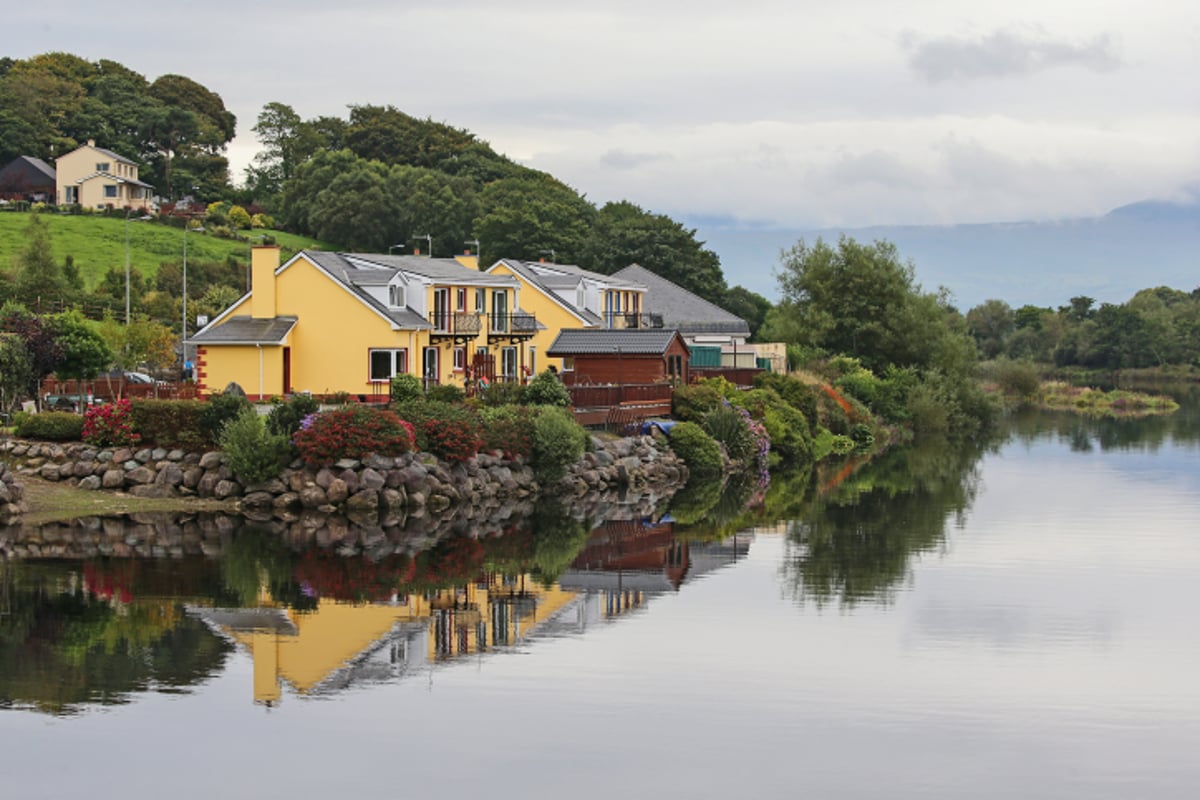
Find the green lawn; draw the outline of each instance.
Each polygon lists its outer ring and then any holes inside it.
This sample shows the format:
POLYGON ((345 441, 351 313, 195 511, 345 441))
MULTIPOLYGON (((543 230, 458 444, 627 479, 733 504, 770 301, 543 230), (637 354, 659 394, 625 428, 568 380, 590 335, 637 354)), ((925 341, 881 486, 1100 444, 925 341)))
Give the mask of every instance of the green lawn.
MULTIPOLYGON (((92 288, 107 270, 114 267, 123 270, 125 264, 126 220, 107 217, 47 214, 42 215, 50 231, 55 259, 61 262, 69 255, 73 256, 88 289, 92 288)), ((182 263, 184 230, 153 221, 142 221, 132 217, 128 223, 129 258, 131 266, 148 278, 155 276, 161 263, 182 263)), ((188 261, 224 261, 231 253, 240 261, 248 261, 251 242, 215 238, 204 233, 188 232, 187 237, 188 261)), ((17 255, 25 246, 24 232, 31 214, 20 212, 2 212, 0 216, 0 270, 12 270, 17 255)), ((300 249, 332 249, 327 245, 309 238, 281 232, 256 230, 251 235, 271 234, 283 249, 285 259, 300 249)))

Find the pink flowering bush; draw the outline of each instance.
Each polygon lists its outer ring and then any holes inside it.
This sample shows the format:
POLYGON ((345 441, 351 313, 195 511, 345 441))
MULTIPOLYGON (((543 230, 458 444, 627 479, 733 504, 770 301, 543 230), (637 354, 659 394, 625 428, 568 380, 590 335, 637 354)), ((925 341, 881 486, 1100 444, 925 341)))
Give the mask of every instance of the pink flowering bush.
POLYGON ((122 399, 115 402, 90 408, 85 412, 82 433, 82 438, 86 443, 102 447, 124 446, 137 444, 142 437, 134 430, 131 417, 132 403, 127 399, 122 399))
POLYGON ((371 453, 383 456, 396 456, 412 450, 414 427, 391 411, 356 405, 342 408, 308 415, 302 419, 292 441, 305 462, 313 466, 325 466, 344 458, 363 459, 371 453))

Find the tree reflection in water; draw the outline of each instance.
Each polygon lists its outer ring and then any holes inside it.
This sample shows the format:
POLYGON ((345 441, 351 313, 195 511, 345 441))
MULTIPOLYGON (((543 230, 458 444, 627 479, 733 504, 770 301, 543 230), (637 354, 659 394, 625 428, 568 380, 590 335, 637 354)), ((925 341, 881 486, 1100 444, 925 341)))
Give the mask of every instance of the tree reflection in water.
POLYGON ((888 602, 910 573, 910 558, 920 553, 937 550, 945 543, 946 526, 953 518, 959 521, 974 501, 979 483, 978 459, 999 440, 984 443, 952 443, 930 440, 920 446, 889 451, 814 495, 810 507, 797 516, 770 515, 787 521, 786 534, 789 544, 781 570, 784 583, 799 601, 810 600, 820 606, 836 602, 848 607, 863 602, 888 602))

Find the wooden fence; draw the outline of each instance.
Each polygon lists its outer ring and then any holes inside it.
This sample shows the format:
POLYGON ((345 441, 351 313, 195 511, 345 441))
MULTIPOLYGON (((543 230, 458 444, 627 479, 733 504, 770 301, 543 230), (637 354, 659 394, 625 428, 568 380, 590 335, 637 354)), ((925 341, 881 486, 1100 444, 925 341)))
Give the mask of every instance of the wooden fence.
POLYGON ((41 387, 41 397, 44 407, 51 409, 81 411, 89 405, 108 403, 120 399, 196 399, 198 395, 195 383, 157 381, 150 383, 128 381, 122 378, 86 380, 61 380, 50 378, 43 380, 41 387))

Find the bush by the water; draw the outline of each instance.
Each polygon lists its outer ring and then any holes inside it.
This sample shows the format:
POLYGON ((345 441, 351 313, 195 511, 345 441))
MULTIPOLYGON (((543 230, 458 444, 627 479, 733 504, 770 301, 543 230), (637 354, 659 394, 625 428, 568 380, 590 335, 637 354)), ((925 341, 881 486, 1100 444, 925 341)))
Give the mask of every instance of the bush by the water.
POLYGON ((206 444, 213 445, 218 443, 222 432, 226 424, 237 416, 246 408, 250 407, 249 402, 244 395, 227 393, 213 396, 203 403, 197 421, 201 432, 205 438, 206 444))
POLYGON ((200 419, 207 405, 203 400, 164 400, 148 399, 133 401, 130 416, 132 429, 140 435, 142 444, 171 448, 176 447, 187 450, 197 450, 212 446, 216 440, 210 440, 201 428, 200 419))
POLYGON ((672 449, 686 464, 691 475, 699 477, 715 475, 722 471, 723 461, 719 444, 696 422, 681 422, 672 428, 669 441, 672 449))
POLYGON ((362 459, 373 453, 382 456, 397 456, 409 451, 413 447, 410 432, 404 420, 389 410, 357 405, 350 406, 310 415, 293 437, 293 443, 306 463, 313 466, 327 466, 343 458, 362 459))
POLYGON ((301 423, 305 417, 318 411, 320 407, 319 401, 309 395, 296 394, 284 402, 276 404, 267 415, 266 420, 267 427, 272 433, 280 435, 290 439, 300 427, 301 423))
POLYGON ((140 441, 140 435, 133 430, 132 423, 131 400, 121 399, 116 402, 90 408, 85 412, 81 436, 86 443, 102 447, 125 446, 134 444, 140 441))
POLYGON ((746 419, 741 410, 723 403, 703 416, 701 425, 710 436, 724 446, 729 456, 740 461, 746 461, 755 455, 755 442, 746 419))
POLYGON ((536 409, 526 406, 507 405, 498 407, 485 407, 480 410, 484 443, 483 448, 490 451, 500 451, 510 459, 516 457, 529 458, 532 453, 536 423, 538 414, 536 409))
POLYGON ((82 436, 84 417, 70 412, 58 412, 52 411, 33 414, 19 412, 14 417, 14 432, 16 436, 23 438, 53 441, 79 441, 82 436))
POLYGON ((570 411, 556 406, 547 406, 540 409, 535 423, 531 462, 536 478, 543 483, 550 483, 561 479, 569 466, 579 460, 585 451, 589 441, 588 433, 578 424, 570 411))
POLYGON ((446 461, 465 461, 478 453, 483 443, 480 417, 474 409, 462 404, 454 404, 428 400, 420 400, 394 406, 397 413, 414 425, 416 436, 416 442, 419 447, 446 461))
POLYGON ((219 440, 220 447, 225 453, 231 470, 239 480, 248 485, 258 484, 278 476, 281 468, 290 457, 290 445, 286 436, 269 430, 265 421, 254 408, 248 406, 225 425, 219 440))

